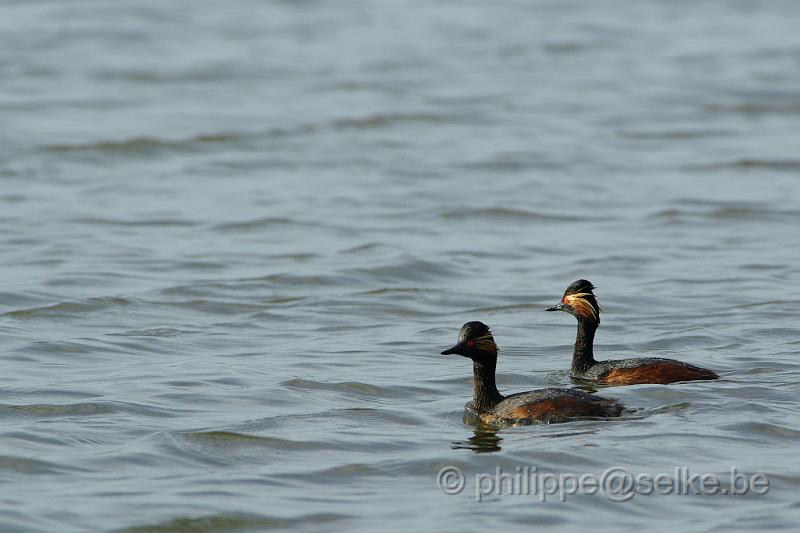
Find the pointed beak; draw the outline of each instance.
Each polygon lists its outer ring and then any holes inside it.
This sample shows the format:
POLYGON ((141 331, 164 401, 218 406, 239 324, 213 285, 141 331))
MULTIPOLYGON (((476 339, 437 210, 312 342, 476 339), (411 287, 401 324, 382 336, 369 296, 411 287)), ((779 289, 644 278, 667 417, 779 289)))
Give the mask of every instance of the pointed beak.
POLYGON ((441 352, 441 355, 445 355, 458 354, 460 353, 460 345, 456 345, 448 349, 441 352))
POLYGON ((560 303, 556 305, 545 309, 545 311, 559 311, 563 310, 563 304, 560 303))

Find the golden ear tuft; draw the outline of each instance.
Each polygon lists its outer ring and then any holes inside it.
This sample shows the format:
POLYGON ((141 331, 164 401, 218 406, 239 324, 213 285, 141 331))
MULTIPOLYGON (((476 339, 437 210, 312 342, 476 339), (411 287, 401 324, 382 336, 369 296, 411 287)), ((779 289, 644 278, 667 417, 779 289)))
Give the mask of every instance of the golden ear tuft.
POLYGON ((576 294, 565 295, 563 299, 563 303, 570 305, 580 314, 585 317, 599 321, 598 308, 584 297, 589 296, 594 296, 590 293, 574 293, 576 294))
POLYGON ((474 338, 475 347, 482 350, 487 351, 497 351, 497 347, 493 338, 492 334, 489 332, 481 336, 474 338))

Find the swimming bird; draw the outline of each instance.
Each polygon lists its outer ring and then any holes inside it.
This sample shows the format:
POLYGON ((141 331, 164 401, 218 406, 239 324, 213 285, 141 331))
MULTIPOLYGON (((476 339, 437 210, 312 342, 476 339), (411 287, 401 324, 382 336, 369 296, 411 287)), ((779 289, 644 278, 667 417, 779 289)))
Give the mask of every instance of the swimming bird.
POLYGON ((647 383, 660 384, 696 380, 713 380, 719 377, 715 372, 673 359, 657 358, 637 358, 617 360, 595 361, 593 353, 593 342, 596 331, 600 323, 600 307, 593 292, 595 288, 591 282, 580 278, 568 286, 559 304, 546 309, 546 311, 564 311, 576 317, 578 322, 576 339, 571 368, 571 377, 575 379, 613 385, 626 385, 647 383))
POLYGON ((474 399, 465 405, 465 414, 473 416, 485 423, 532 421, 539 421, 545 423, 557 422, 574 417, 605 417, 618 416, 624 407, 615 400, 604 398, 578 390, 558 388, 550 388, 504 396, 496 388, 495 377, 498 349, 489 327, 481 322, 474 321, 466 323, 461 327, 457 344, 451 348, 442 352, 442 355, 457 354, 473 360, 474 386, 474 399))

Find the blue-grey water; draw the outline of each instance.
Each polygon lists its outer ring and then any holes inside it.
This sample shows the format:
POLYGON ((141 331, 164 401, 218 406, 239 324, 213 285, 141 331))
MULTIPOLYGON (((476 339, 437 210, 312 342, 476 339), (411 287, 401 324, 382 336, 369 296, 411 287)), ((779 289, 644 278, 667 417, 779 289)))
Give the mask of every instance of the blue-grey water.
POLYGON ((624 530, 750 531, 756 528, 795 530, 800 516, 800 314, 800 4, 788 1, 613 2, 571 1, 178 1, 4 0, 0 13, 0 531, 355 531, 624 530), (461 409, 472 393, 469 361, 440 355, 466 320, 481 320, 492 326, 501 349, 497 381, 502 392, 572 384, 567 375, 576 321, 565 314, 542 312, 579 276, 593 281, 605 312, 595 348, 599 357, 671 356, 719 371, 720 381, 601 389, 630 408, 622 418, 486 431, 464 424, 461 409), (599 474, 611 465, 653 475, 686 465, 693 473, 764 472, 771 483, 766 496, 639 495, 622 504, 591 494, 544 502, 533 496, 494 495, 475 502, 473 476, 528 465, 543 473, 599 474), (436 474, 446 464, 462 468, 468 485, 462 494, 446 496, 437 488, 436 474))

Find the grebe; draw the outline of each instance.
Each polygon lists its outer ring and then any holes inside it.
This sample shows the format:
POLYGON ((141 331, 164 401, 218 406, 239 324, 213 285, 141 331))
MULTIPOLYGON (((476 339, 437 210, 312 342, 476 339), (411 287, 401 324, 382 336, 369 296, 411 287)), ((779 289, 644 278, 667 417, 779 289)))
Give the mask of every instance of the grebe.
POLYGON ((472 359, 474 376, 474 399, 465 405, 465 414, 475 416, 484 423, 535 421, 546 423, 557 422, 574 417, 602 417, 619 416, 623 406, 615 400, 607 399, 578 390, 554 388, 550 388, 504 396, 497 390, 495 382, 495 373, 498 349, 489 328, 481 322, 474 321, 464 324, 460 329, 458 343, 450 349, 443 351, 441 355, 458 354, 472 359))
POLYGON ((597 362, 593 355, 593 342, 595 333, 600 323, 600 308, 596 298, 592 291, 595 287, 589 281, 581 279, 569 285, 558 305, 546 309, 546 311, 564 311, 576 317, 578 322, 577 333, 571 369, 571 378, 614 385, 624 385, 648 383, 665 384, 682 381, 717 379, 719 376, 713 371, 672 359, 656 358, 638 358, 597 362))

